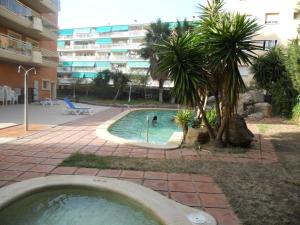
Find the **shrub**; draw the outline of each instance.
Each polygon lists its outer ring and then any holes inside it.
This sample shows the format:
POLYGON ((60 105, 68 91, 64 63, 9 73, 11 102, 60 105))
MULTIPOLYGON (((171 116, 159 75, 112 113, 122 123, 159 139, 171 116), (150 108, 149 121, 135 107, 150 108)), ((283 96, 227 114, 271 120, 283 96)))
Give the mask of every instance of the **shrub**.
POLYGON ((298 124, 300 125, 300 94, 298 97, 298 103, 293 107, 292 114, 292 120, 298 124))
POLYGON ((217 118, 216 109, 214 106, 213 108, 212 108, 208 111, 206 112, 206 116, 209 123, 212 127, 214 127, 216 123, 217 118))
POLYGON ((182 110, 178 111, 175 117, 175 120, 176 124, 183 128, 183 141, 185 141, 185 138, 188 131, 188 125, 193 121, 193 117, 194 115, 192 111, 188 110, 182 110))

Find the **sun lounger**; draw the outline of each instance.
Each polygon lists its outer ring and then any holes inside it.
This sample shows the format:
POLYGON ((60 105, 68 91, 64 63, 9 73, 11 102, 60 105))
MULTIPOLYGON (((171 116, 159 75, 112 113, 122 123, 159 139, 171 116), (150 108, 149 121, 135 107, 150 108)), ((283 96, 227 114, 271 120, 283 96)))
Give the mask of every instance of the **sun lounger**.
POLYGON ((70 114, 70 113, 78 115, 83 114, 88 114, 92 115, 93 113, 93 109, 91 108, 76 107, 69 99, 65 97, 64 100, 65 103, 67 107, 66 112, 70 114))

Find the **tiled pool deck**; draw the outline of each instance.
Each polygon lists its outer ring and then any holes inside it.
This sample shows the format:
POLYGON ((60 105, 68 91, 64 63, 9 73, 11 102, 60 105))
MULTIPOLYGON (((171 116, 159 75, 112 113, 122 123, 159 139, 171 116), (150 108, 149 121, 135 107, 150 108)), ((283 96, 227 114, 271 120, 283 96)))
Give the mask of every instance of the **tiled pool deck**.
MULTIPOLYGON (((212 177, 199 175, 187 174, 176 174, 156 172, 105 170, 65 167, 56 167, 60 162, 71 154, 77 151, 105 156, 111 155, 116 156, 125 156, 141 158, 148 158, 160 160, 169 159, 201 160, 212 161, 221 161, 243 163, 272 163, 277 162, 277 157, 272 144, 269 139, 260 135, 256 135, 256 141, 251 150, 244 154, 228 154, 216 153, 212 154, 204 153, 189 149, 171 150, 154 150, 121 145, 103 140, 96 136, 95 130, 99 124, 120 113, 123 110, 115 107, 92 116, 87 117, 59 126, 38 132, 17 140, 4 144, 0 145, 0 187, 9 184, 31 178, 56 174, 81 174, 101 176, 114 177, 127 180, 141 184, 161 193, 166 196, 184 204, 189 206, 201 208, 210 213, 217 219, 220 225, 232 225, 239 224, 239 220, 234 213, 222 191, 214 181, 212 177)), ((255 123, 248 126, 255 134, 257 132, 255 123)))

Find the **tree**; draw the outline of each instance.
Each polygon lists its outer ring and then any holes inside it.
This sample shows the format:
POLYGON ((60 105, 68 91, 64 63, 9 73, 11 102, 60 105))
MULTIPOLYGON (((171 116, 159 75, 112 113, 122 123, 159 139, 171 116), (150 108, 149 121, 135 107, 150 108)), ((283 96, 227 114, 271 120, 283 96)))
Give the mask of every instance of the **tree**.
POLYGON ((289 43, 286 51, 286 58, 285 63, 286 69, 293 83, 293 87, 297 90, 298 94, 300 94, 300 49, 299 40, 300 39, 296 38, 289 43))
POLYGON ((254 75, 254 79, 256 82, 259 88, 265 89, 269 94, 272 84, 276 83, 280 78, 286 74, 286 69, 284 63, 284 55, 282 49, 278 47, 273 47, 275 48, 270 49, 267 53, 261 56, 254 60, 252 65, 250 69, 251 69, 251 71, 254 75))
POLYGON ((113 100, 115 100, 114 101, 118 99, 119 95, 123 92, 123 88, 126 86, 129 81, 129 76, 127 74, 123 74, 123 72, 121 71, 117 71, 115 72, 111 72, 110 75, 113 81, 114 85, 117 89, 117 92, 113 100))
POLYGON ((255 50, 261 50, 261 47, 252 39, 260 28, 255 19, 251 19, 244 15, 237 13, 230 13, 222 10, 223 1, 214 0, 209 2, 207 7, 200 5, 202 12, 199 23, 194 31, 188 32, 183 35, 173 35, 170 40, 166 41, 161 44, 155 45, 159 52, 160 62, 158 70, 167 72, 169 77, 174 83, 174 91, 180 102, 190 106, 198 106, 201 111, 204 122, 208 130, 211 140, 214 140, 216 145, 221 146, 228 141, 228 127, 230 121, 233 117, 240 92, 245 88, 245 86, 238 68, 239 64, 250 64, 252 59, 256 58, 255 50), (216 107, 217 121, 213 130, 207 119, 204 107, 204 100, 208 93, 212 93, 215 97, 216 107))
POLYGON ((163 41, 168 39, 171 33, 168 23, 163 23, 160 18, 155 23, 151 23, 148 29, 147 28, 147 33, 145 39, 145 44, 144 42, 145 47, 141 50, 141 56, 146 59, 150 59, 150 66, 148 71, 150 74, 153 80, 157 80, 159 84, 159 102, 163 102, 163 87, 164 83, 167 79, 167 73, 165 72, 159 72, 158 73, 157 68, 160 62, 157 50, 154 47, 155 44, 159 44, 163 41))
POLYGON ((94 84, 98 87, 102 87, 103 85, 107 85, 109 83, 112 72, 109 70, 105 70, 103 71, 98 73, 96 78, 94 80, 94 84))
POLYGON ((184 21, 180 22, 182 21, 177 20, 177 25, 174 31, 176 32, 176 34, 180 36, 184 34, 185 32, 190 31, 191 31, 193 27, 191 23, 185 18, 184 21))

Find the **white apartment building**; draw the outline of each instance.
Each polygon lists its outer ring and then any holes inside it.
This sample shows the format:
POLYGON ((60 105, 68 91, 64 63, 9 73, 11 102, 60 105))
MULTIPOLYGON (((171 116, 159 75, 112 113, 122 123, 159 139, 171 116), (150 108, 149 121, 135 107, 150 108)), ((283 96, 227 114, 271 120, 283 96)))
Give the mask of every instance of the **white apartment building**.
POLYGON ((133 25, 125 25, 105 26, 81 28, 63 29, 59 31, 58 49, 60 60, 60 65, 58 68, 58 74, 60 82, 60 85, 66 85, 70 83, 73 78, 87 78, 92 79, 96 77, 99 72, 108 69, 113 71, 118 70, 122 71, 123 73, 139 75, 143 76, 147 74, 148 69, 150 65, 149 61, 142 58, 141 57, 139 52, 142 47, 146 33, 146 24, 135 24, 133 25))
MULTIPOLYGON (((225 8, 230 11, 238 12, 249 16, 253 18, 256 18, 258 23, 264 27, 259 31, 258 35, 253 39, 257 40, 261 40, 265 50, 267 50, 272 47, 276 45, 286 46, 291 39, 297 37, 297 30, 300 23, 300 14, 296 12, 297 4, 300 0, 225 0, 225 8)), ((251 79, 252 81, 252 76, 249 71, 249 67, 243 66, 239 68, 247 84, 251 79)), ((258 53, 262 54, 263 52, 258 53)))

